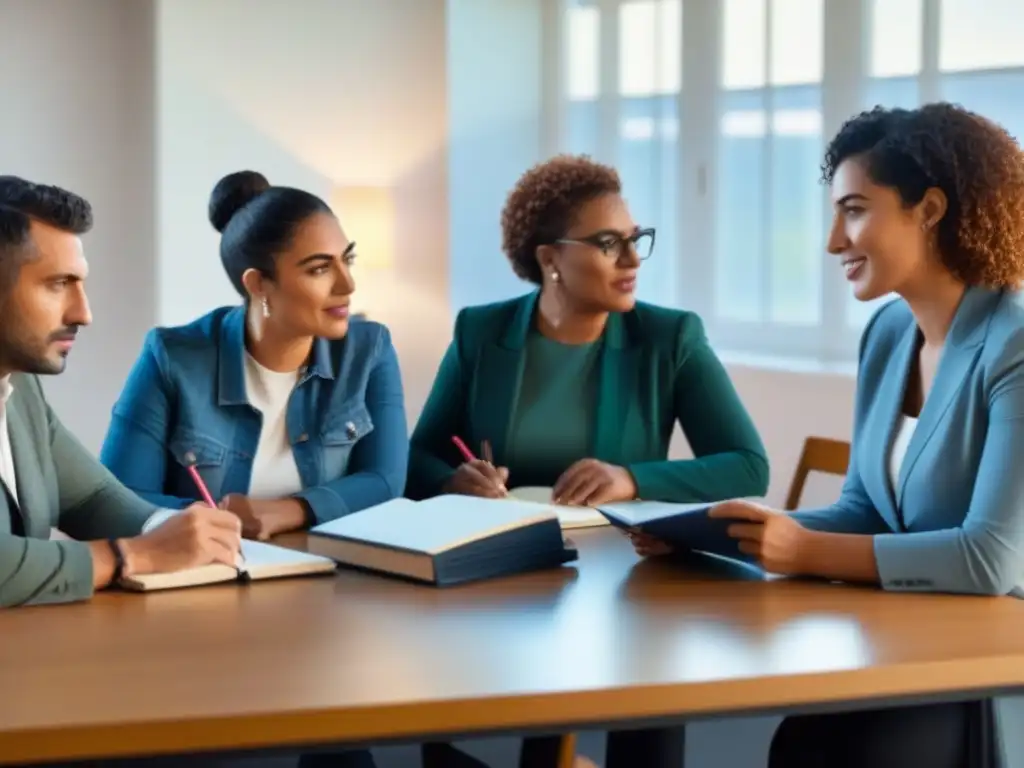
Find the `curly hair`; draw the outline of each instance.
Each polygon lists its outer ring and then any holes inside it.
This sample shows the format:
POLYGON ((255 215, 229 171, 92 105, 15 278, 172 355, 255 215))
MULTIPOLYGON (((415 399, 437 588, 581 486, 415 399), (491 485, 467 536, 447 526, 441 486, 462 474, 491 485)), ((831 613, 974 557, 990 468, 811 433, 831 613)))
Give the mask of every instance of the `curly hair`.
POLYGON ((928 189, 937 186, 947 197, 947 210, 937 228, 938 248, 943 264, 962 282, 994 288, 1018 286, 1024 279, 1024 154, 1017 142, 1002 126, 957 105, 941 102, 911 110, 876 107, 847 121, 828 145, 822 167, 823 181, 831 183, 840 164, 852 157, 861 157, 868 176, 874 183, 895 189, 906 207, 919 203, 928 189))
POLYGON ((539 285, 543 282, 541 270, 535 255, 537 247, 552 243, 563 236, 573 223, 573 218, 583 204, 607 194, 620 194, 622 181, 614 168, 595 162, 585 155, 558 155, 529 169, 518 181, 508 196, 501 215, 502 247, 518 277, 539 285))

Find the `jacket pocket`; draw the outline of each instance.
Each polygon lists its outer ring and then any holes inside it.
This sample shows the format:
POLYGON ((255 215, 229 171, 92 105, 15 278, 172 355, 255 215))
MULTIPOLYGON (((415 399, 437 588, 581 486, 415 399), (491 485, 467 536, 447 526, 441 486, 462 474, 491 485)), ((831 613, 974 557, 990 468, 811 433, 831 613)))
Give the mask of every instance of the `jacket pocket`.
POLYGON ((204 483, 216 502, 223 495, 226 475, 229 468, 228 450, 224 445, 212 438, 200 434, 190 429, 178 429, 169 442, 169 450, 178 466, 169 468, 165 480, 165 493, 182 497, 200 499, 201 495, 193 479, 187 470, 188 463, 194 463, 204 483))
POLYGON ((351 455, 357 443, 371 433, 374 428, 372 419, 364 403, 343 406, 331 414, 324 420, 321 430, 321 443, 323 447, 323 459, 322 463, 324 474, 321 482, 329 482, 348 474, 351 455))

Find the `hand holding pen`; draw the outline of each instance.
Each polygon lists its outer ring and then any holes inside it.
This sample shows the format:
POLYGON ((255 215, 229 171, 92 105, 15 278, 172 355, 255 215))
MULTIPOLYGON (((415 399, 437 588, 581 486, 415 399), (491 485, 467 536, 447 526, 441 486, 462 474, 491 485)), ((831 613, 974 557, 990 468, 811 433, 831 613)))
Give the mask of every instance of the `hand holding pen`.
MULTIPOLYGON (((194 453, 190 451, 185 455, 183 464, 190 475, 205 503, 211 509, 218 510, 219 508, 198 471, 197 466, 197 459, 194 453)), ((239 540, 237 554, 237 567, 240 577, 245 573, 244 564, 245 560, 244 555, 241 549, 241 540, 239 540)))
POLYGON ((227 511, 217 508, 196 469, 195 456, 189 453, 183 462, 205 502, 197 502, 179 511, 158 512, 151 517, 151 523, 144 527, 141 536, 118 540, 125 560, 124 571, 125 576, 154 573, 165 573, 217 563, 235 567, 242 581, 248 576, 242 565, 244 558, 241 552, 241 524, 237 517, 227 511))
POLYGON ((508 493, 506 485, 508 478, 508 468, 495 466, 491 447, 488 441, 484 441, 481 447, 483 458, 476 457, 458 436, 453 436, 452 441, 458 449, 465 461, 456 470, 445 486, 445 492, 491 498, 504 498, 508 493))

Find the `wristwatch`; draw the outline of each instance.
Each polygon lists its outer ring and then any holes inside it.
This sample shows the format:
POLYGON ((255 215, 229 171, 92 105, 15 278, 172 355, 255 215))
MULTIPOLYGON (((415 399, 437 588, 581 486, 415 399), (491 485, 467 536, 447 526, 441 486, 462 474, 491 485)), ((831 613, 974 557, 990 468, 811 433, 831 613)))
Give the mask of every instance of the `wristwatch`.
POLYGON ((124 552, 120 541, 116 539, 107 539, 115 560, 114 570, 111 579, 111 584, 118 584, 124 576, 125 562, 124 552))

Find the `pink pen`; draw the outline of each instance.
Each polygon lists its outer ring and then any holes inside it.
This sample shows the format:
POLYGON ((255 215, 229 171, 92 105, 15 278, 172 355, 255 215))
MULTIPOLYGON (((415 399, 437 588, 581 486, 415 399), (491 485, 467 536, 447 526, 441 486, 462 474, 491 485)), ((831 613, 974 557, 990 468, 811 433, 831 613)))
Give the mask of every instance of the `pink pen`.
POLYGON ((197 459, 194 453, 188 451, 184 457, 186 467, 205 502, 212 508, 217 508, 217 504, 213 499, 207 487, 201 477, 196 467, 197 459))
MULTIPOLYGON (((191 452, 187 452, 184 456, 185 465, 199 491, 205 502, 211 508, 216 509, 218 505, 214 500, 197 469, 196 465, 197 461, 195 454, 191 452)), ((245 562, 244 554, 240 550, 238 554, 241 561, 245 562)))
POLYGON ((472 462, 477 460, 477 458, 469 449, 463 440, 457 436, 452 436, 452 441, 458 449, 466 462, 472 462))
MULTIPOLYGON (((450 438, 463 457, 464 461, 469 462, 473 462, 478 460, 462 439, 455 434, 450 438)), ((493 456, 492 456, 489 442, 485 441, 484 445, 485 461, 493 466, 493 456)), ((499 487, 503 495, 507 493, 507 489, 499 483, 499 487)))

